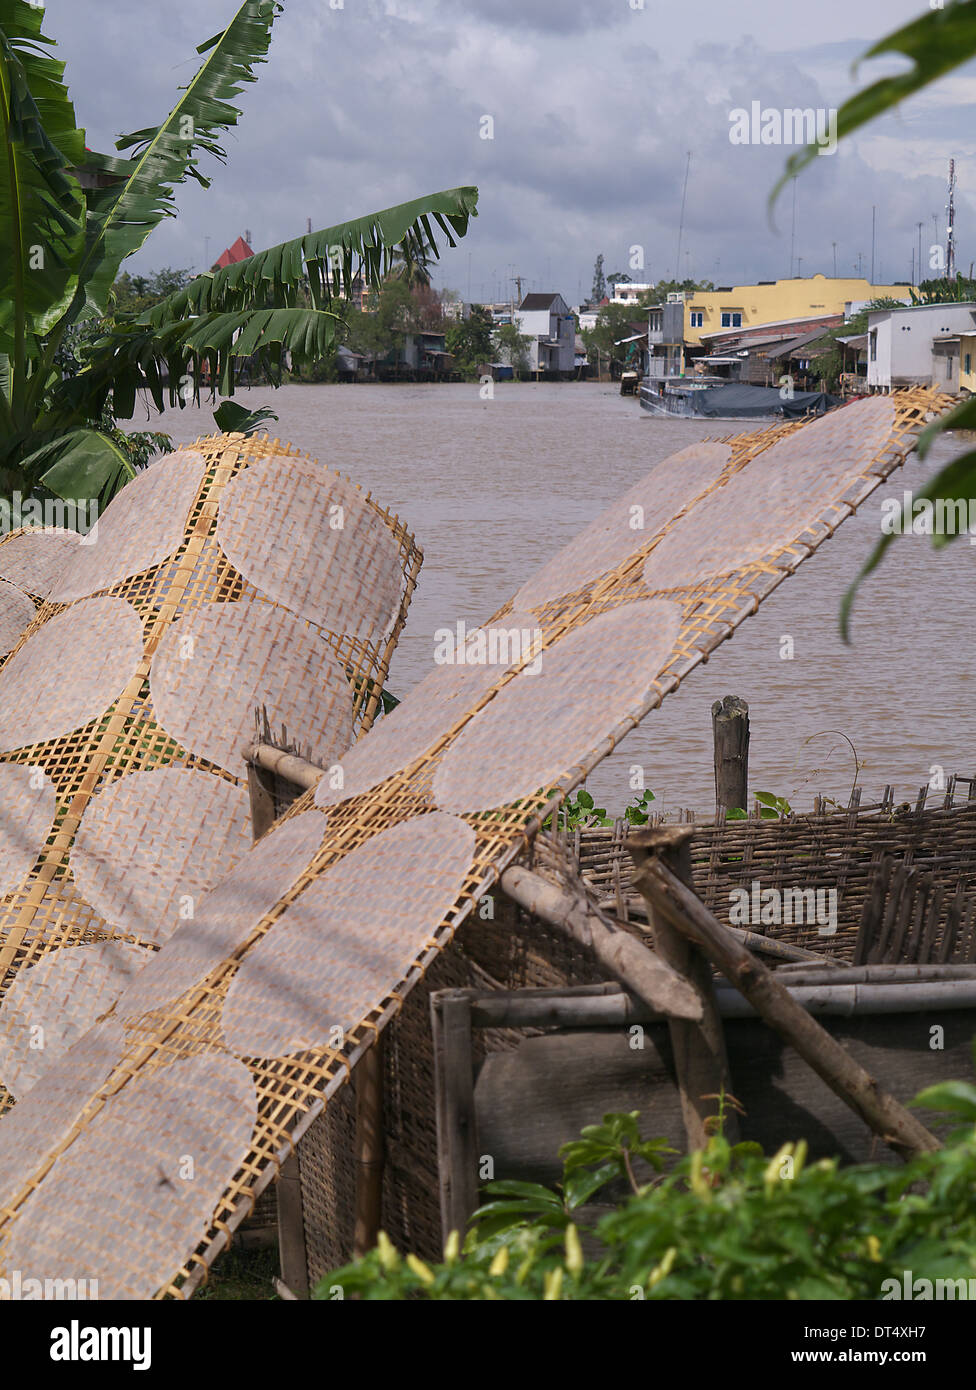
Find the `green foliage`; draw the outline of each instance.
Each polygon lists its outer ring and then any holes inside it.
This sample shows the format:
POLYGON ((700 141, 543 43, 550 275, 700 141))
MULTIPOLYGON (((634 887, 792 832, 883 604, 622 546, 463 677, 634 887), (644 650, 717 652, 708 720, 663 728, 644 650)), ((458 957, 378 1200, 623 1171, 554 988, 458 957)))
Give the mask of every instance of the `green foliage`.
MULTIPOLYGON (((976 0, 950 0, 945 6, 928 10, 917 19, 884 37, 866 53, 867 59, 895 53, 909 60, 911 67, 897 75, 881 79, 855 94, 838 110, 838 140, 846 136, 976 56, 976 0)), ((951 502, 958 499, 967 502, 976 494, 976 451, 970 451, 948 464, 931 481, 919 496, 951 502)), ((976 428, 976 397, 941 417, 924 431, 917 450, 923 458, 936 436, 947 430, 976 428)), ((878 566, 894 536, 884 534, 847 591, 840 610, 840 628, 844 641, 850 641, 850 613, 860 583, 878 566)), ((917 304, 972 297, 976 283, 961 276, 954 283, 946 280, 924 282, 912 298, 917 304)), ((790 158, 770 197, 770 208, 786 184, 817 157, 819 147, 814 143, 790 158)), ((937 549, 954 537, 933 535, 933 544, 937 549)))
POLYGON ((699 292, 714 291, 715 285, 709 280, 700 280, 686 279, 680 282, 672 280, 659 281, 647 297, 649 305, 659 305, 667 302, 667 294, 681 292, 687 294, 699 292))
POLYGON ((650 814, 650 802, 655 800, 653 792, 647 789, 636 796, 632 803, 624 809, 624 818, 630 825, 637 826, 647 824, 650 814))
POLYGON ((602 253, 597 256, 594 267, 594 272, 591 296, 591 303, 598 304, 606 295, 606 278, 604 272, 604 257, 602 253))
MULTIPOLYGON (((756 791, 753 796, 760 806, 760 819, 784 819, 792 814, 792 807, 786 799, 767 792, 756 791)), ((748 814, 745 808, 728 808, 726 812, 726 820, 744 820, 748 818, 748 814)))
POLYGON ((225 160, 219 140, 241 117, 234 100, 267 58, 274 22, 283 9, 277 0, 243 0, 223 29, 197 49, 203 60, 162 123, 120 137, 117 157, 87 152, 50 38, 42 33, 42 10, 27 0, 0 0, 0 318, 0 492, 109 499, 134 473, 130 453, 149 446, 150 432, 137 444, 121 446, 115 421, 132 419, 140 390, 146 390, 158 408, 199 402, 205 390, 233 396, 236 363, 249 357, 275 383, 288 356, 299 370, 326 357, 335 339, 345 289, 360 274, 366 287, 377 287, 398 258, 405 279, 417 282, 437 250, 437 230, 452 247, 476 211, 476 189, 448 190, 297 238, 221 271, 205 273, 186 285, 183 272, 161 272, 151 280, 118 275, 125 260, 139 250, 162 219, 175 214, 175 188, 189 179, 210 186, 198 163, 202 154, 225 160))
POLYGON ((474 375, 492 359, 492 318, 490 310, 480 305, 472 304, 468 318, 451 322, 446 329, 446 350, 453 355, 456 368, 466 376, 474 375))
POLYGON ((976 297, 976 280, 959 274, 955 279, 942 278, 923 281, 910 292, 912 304, 918 305, 973 301, 976 297))
POLYGON ((404 1260, 384 1234, 368 1256, 325 1277, 312 1296, 324 1300, 356 1294, 367 1300, 611 1301, 634 1300, 878 1300, 889 1278, 901 1289, 905 1269, 917 1279, 976 1278, 976 1087, 953 1083, 924 1092, 915 1103, 939 1108, 969 1121, 946 1148, 916 1157, 901 1167, 871 1164, 841 1168, 833 1158, 807 1164, 807 1142, 787 1143, 770 1158, 754 1143, 729 1144, 719 1128, 703 1149, 679 1159, 665 1174, 665 1160, 673 1154, 664 1140, 642 1140, 637 1114, 610 1114, 562 1149, 563 1177, 557 1188, 514 1181, 490 1182, 462 1246, 458 1232, 450 1236, 442 1263, 429 1265, 410 1253, 404 1260))
POLYGON ((501 324, 494 332, 493 341, 500 359, 505 361, 512 366, 516 373, 523 373, 529 369, 528 349, 532 339, 528 336, 520 333, 517 324, 501 324))
POLYGON ((645 317, 642 307, 617 304, 607 304, 600 310, 594 327, 581 333, 588 357, 593 362, 598 356, 602 362, 623 367, 633 352, 635 344, 622 344, 617 341, 632 335, 631 323, 645 317))
MULTIPOLYGON (((838 139, 845 137, 976 55, 976 0, 950 0, 943 8, 931 8, 916 20, 884 37, 863 55, 868 59, 896 53, 909 60, 911 67, 897 75, 881 79, 854 95, 838 110, 838 139)), ((817 157, 820 148, 815 142, 789 158, 784 173, 771 194, 771 206, 785 186, 817 157)))

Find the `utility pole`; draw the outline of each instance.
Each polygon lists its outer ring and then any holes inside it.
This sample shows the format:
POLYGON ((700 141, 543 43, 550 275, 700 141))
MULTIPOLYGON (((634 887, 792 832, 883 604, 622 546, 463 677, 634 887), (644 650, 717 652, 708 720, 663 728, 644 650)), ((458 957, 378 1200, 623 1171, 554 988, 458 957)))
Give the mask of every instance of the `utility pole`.
POLYGON ((674 277, 676 282, 680 280, 680 259, 688 180, 689 176, 691 156, 690 149, 687 154, 680 213, 675 262, 674 277))
POLYGON ((837 257, 836 253, 837 249, 837 241, 832 241, 833 259, 833 277, 837 279, 837 257))
POLYGON ((512 277, 512 282, 516 285, 518 294, 518 304, 521 305, 523 298, 523 294, 522 287, 525 277, 517 275, 512 277))
POLYGON ((922 275, 922 234, 923 222, 919 221, 917 225, 918 237, 918 255, 917 264, 918 282, 921 283, 922 275))
POLYGON ((946 276, 949 281, 954 281, 956 276, 954 228, 954 201, 955 177, 954 158, 950 158, 949 163, 947 215, 946 254, 946 276))
POLYGON ((871 255, 871 281, 872 287, 875 283, 875 257, 876 235, 876 206, 872 205, 872 232, 871 255))
POLYGON ((790 253, 790 278, 793 278, 795 242, 796 220, 796 179, 795 175, 793 179, 792 207, 791 244, 790 253))

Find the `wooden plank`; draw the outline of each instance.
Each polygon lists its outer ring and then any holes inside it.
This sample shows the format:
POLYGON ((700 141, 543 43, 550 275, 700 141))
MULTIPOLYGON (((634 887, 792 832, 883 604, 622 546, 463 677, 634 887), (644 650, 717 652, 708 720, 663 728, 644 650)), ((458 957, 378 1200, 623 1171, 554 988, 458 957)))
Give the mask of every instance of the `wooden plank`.
POLYGON ((281 1281, 288 1289, 292 1298, 306 1299, 309 1295, 309 1285, 300 1166, 296 1152, 283 1164, 277 1186, 278 1234, 281 1281))
POLYGON ((434 1054, 439 1179, 442 1228, 445 1239, 455 1229, 463 1236, 470 1217, 478 1205, 479 1155, 474 1102, 474 1074, 471 1029, 471 1001, 464 991, 446 990, 431 995, 434 1054))
POLYGON ((655 908, 678 932, 697 944, 764 1018, 855 1111, 899 1155, 906 1158, 941 1147, 935 1136, 888 1093, 810 1016, 764 964, 745 950, 693 893, 659 858, 648 858, 637 872, 638 888, 647 893, 655 908))
MULTIPOLYGON (((673 1018, 669 1022, 671 1044, 689 1151, 705 1147, 711 1123, 718 1114, 720 1092, 734 1094, 725 1047, 722 1025, 714 994, 711 967, 705 955, 645 896, 656 951, 671 969, 686 978, 702 999, 702 1014, 699 1022, 673 1018)), ((693 832, 690 827, 656 827, 632 832, 627 842, 636 867, 635 887, 643 893, 642 867, 652 863, 666 863, 679 881, 691 882, 690 841, 693 832)), ((726 1107, 724 1135, 734 1144, 739 1136, 734 1108, 726 1107)))

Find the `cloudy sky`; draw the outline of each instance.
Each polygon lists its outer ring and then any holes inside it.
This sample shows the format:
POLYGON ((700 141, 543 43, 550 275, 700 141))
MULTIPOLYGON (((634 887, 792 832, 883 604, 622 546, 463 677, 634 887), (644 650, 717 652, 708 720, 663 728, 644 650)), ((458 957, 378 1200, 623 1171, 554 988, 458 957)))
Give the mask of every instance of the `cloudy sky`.
MULTIPOLYGON (((780 276, 795 273, 846 273, 870 269, 872 206, 877 207, 876 280, 908 279, 920 221, 924 256, 943 233, 947 159, 957 158, 957 260, 962 270, 976 257, 976 75, 969 65, 813 165, 796 183, 795 235, 791 192, 783 195, 771 230, 765 203, 789 150, 729 143, 733 108, 837 107, 856 86, 851 66, 879 37, 923 12, 927 0, 822 0, 811 8, 772 0, 695 0, 691 5, 642 0, 285 0, 267 65, 241 98, 245 118, 227 141, 229 163, 212 165, 213 188, 179 190, 180 215, 157 230, 131 268, 148 271, 167 265, 199 269, 248 229, 256 249, 320 227, 443 188, 472 183, 480 188, 480 214, 460 248, 444 253, 435 281, 476 299, 509 297, 511 277, 521 274, 524 289, 556 289, 573 303, 589 291, 595 256, 604 253, 607 271, 630 269, 631 247, 642 247, 646 269, 631 268, 632 278, 654 280, 674 275, 683 181, 691 152, 680 272, 722 283, 780 276)), ((157 7, 140 0, 48 0, 46 30, 60 41, 78 117, 93 148, 109 149, 119 133, 156 124, 199 62, 193 50, 233 16, 239 0, 175 0, 157 7)), ((893 60, 861 65, 861 82, 900 69, 893 60)))

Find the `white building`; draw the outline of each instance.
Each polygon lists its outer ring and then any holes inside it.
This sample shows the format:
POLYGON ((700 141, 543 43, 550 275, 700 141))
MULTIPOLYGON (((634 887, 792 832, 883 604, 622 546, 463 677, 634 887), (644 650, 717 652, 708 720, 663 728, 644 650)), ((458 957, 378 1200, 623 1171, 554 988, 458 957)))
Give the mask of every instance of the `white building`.
POLYGON ((654 283, 616 282, 612 288, 612 292, 609 303, 633 306, 637 304, 640 296, 654 289, 654 283))
POLYGON ((575 356, 575 319, 567 303, 560 294, 532 293, 525 296, 516 315, 519 332, 530 339, 527 350, 529 371, 553 372, 573 375, 575 356))
POLYGON ((971 332, 976 321, 976 302, 916 306, 870 312, 868 318, 868 342, 867 385, 878 390, 889 390, 910 385, 934 385, 952 394, 959 389, 958 335, 971 332))

